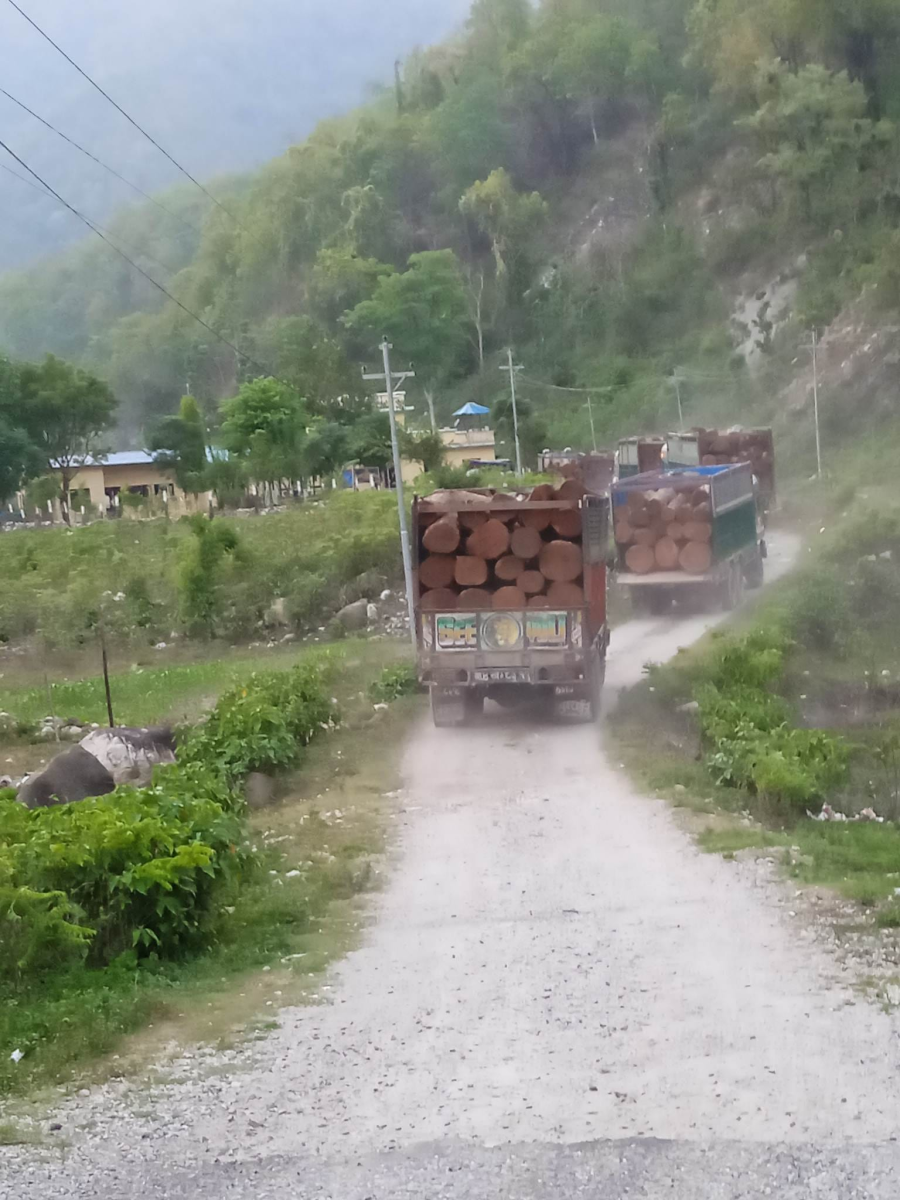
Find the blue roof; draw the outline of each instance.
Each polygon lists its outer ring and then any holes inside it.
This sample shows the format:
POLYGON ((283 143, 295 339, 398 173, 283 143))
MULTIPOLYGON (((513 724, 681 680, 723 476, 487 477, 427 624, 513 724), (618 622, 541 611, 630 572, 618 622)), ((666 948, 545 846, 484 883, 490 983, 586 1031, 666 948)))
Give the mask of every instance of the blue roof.
POLYGON ((452 414, 455 416, 480 415, 488 415, 491 409, 473 402, 469 402, 452 414))

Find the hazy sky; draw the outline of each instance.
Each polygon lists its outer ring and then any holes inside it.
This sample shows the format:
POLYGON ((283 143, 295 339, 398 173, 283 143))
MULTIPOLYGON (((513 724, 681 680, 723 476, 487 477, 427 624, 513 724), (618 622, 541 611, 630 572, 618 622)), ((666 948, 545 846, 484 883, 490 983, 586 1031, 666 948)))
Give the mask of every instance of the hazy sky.
MULTIPOLYGON (((16 0, 25 10, 178 160, 200 178, 261 163, 307 135, 318 119, 346 110, 364 98, 368 83, 390 81, 394 58, 442 38, 463 22, 470 0, 138 0, 16 0)), ((4 0, 0 0, 0 85, 148 191, 177 180, 177 172, 4 0)), ((74 205, 99 221, 133 194, 0 95, 0 137, 74 205)), ((78 220, 0 170, 0 267, 20 263, 80 236, 78 220)), ((0 150, 0 163, 22 170, 0 150)))

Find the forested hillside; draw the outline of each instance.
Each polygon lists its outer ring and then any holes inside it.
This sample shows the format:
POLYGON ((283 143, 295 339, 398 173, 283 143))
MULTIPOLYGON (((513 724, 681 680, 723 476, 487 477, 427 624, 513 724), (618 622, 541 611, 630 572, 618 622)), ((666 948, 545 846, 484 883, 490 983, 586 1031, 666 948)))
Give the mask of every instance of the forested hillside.
POLYGON ((259 373, 288 378, 310 402, 360 392, 359 364, 373 359, 380 333, 390 333, 400 362, 415 361, 417 406, 425 389, 434 390, 442 414, 461 396, 494 402, 504 390, 498 352, 515 346, 531 411, 530 449, 543 440, 588 444, 588 417, 579 388, 592 389, 597 436, 676 420, 677 391, 691 414, 770 415, 774 394, 805 364, 798 347, 865 291, 866 315, 900 307, 900 136, 892 120, 900 111, 900 0, 542 0, 476 0, 462 35, 405 59, 396 89, 340 120, 326 121, 308 140, 230 189, 229 215, 217 209, 203 219, 191 190, 178 192, 176 220, 149 206, 123 214, 114 228, 153 277, 232 345, 217 339, 100 243, 88 242, 58 259, 0 282, 0 341, 12 355, 34 358, 48 350, 81 362, 108 379, 123 404, 120 437, 133 440, 160 415, 174 411, 188 383, 214 422, 219 400, 259 373))
MULTIPOLYGON (((318 121, 360 103, 373 88, 390 84, 394 59, 455 29, 465 16, 467 0, 391 0, 384 6, 362 0, 265 0, 253 5, 241 0, 155 0, 151 3, 116 3, 111 0, 81 0, 75 5, 52 0, 23 0, 21 7, 180 162, 201 178, 254 168, 310 132, 318 121)), ((135 202, 135 192, 40 123, 37 117, 47 120, 148 193, 180 180, 176 169, 75 71, 10 4, 0 6, 0 33, 4 72, 0 110, 4 140, 77 208, 102 225, 118 206, 135 202)), ((0 169, 0 200, 5 218, 0 230, 0 269, 20 265, 81 239, 85 228, 57 202, 0 169)), ((1 156, 8 169, 24 173, 9 157, 1 156)))

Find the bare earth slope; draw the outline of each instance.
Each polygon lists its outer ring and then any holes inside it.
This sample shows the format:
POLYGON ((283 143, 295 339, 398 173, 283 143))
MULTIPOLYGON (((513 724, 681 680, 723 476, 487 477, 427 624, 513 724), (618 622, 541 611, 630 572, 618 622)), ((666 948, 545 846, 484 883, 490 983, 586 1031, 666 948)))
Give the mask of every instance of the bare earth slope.
MULTIPOLYGON (((775 888, 754 888, 726 862, 697 852, 661 803, 640 796, 606 758, 596 728, 544 726, 497 713, 476 730, 438 732, 424 722, 410 739, 399 859, 364 946, 344 961, 319 1007, 284 1010, 278 1033, 231 1055, 206 1054, 177 1063, 177 1081, 147 1087, 118 1083, 67 1103, 60 1118, 72 1141, 63 1159, 45 1151, 8 1152, 0 1161, 0 1197, 309 1197, 360 1198, 640 1196, 692 1197, 896 1196, 900 1156, 891 1145, 900 1109, 900 1051, 894 1019, 856 997, 830 957, 792 927, 775 888)), ((613 690, 637 679, 644 660, 671 655, 710 622, 665 620, 625 626, 615 641, 610 673, 613 690)), ((773 568, 783 567, 796 547, 776 540, 773 568)))

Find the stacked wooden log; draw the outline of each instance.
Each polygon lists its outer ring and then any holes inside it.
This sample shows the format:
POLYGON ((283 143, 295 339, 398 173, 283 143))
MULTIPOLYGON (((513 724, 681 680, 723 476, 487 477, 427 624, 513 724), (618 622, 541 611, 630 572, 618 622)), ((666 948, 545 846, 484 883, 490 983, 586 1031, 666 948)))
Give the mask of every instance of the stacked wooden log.
POLYGON ((768 429, 723 431, 698 429, 698 448, 701 465, 708 466, 747 462, 751 463, 754 473, 763 485, 764 493, 774 488, 774 448, 772 431, 768 429))
POLYGON ((577 480, 566 480, 558 489, 546 483, 533 488, 522 501, 570 501, 559 508, 530 509, 512 496, 461 491, 437 493, 429 498, 436 511, 421 510, 419 529, 419 579, 421 608, 428 611, 578 607, 584 605, 581 509, 577 505, 585 490, 577 480))
POLYGON ((693 486, 629 492, 625 503, 616 505, 614 516, 615 539, 624 568, 636 574, 647 574, 657 571, 682 571, 691 574, 702 574, 711 567, 712 514, 708 484, 693 486))

